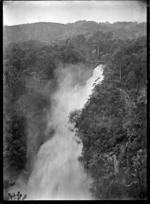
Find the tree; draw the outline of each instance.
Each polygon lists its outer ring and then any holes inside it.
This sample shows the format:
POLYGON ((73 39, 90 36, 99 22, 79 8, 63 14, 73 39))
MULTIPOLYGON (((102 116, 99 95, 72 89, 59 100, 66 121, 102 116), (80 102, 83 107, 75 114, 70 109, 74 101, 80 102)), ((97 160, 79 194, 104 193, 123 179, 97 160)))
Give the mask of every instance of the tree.
POLYGON ((104 79, 101 84, 96 85, 88 101, 83 109, 81 110, 79 115, 76 114, 77 112, 71 114, 70 120, 74 125, 77 136, 81 139, 83 146, 81 162, 83 162, 85 170, 92 175, 93 181, 90 191, 97 199, 146 199, 147 190, 146 179, 146 99, 146 85, 145 81, 146 77, 146 59, 145 61, 146 52, 144 48, 146 46, 144 38, 129 42, 127 41, 125 45, 114 52, 104 70, 104 79), (141 71, 143 74, 137 76, 141 71))

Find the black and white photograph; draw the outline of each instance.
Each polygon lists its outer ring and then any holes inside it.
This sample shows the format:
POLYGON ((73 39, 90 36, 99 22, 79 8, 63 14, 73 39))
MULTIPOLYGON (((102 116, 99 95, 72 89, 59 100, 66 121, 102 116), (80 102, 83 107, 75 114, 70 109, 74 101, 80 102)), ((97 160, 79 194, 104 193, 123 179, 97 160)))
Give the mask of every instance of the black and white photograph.
POLYGON ((147 200, 147 80, 147 1, 129 1, 117 0, 111 1, 103 0, 95 1, 91 0, 86 1, 13 1, 4 0, 2 4, 3 14, 3 136, 3 200, 7 201, 70 200, 95 200, 101 201, 122 200, 147 200))

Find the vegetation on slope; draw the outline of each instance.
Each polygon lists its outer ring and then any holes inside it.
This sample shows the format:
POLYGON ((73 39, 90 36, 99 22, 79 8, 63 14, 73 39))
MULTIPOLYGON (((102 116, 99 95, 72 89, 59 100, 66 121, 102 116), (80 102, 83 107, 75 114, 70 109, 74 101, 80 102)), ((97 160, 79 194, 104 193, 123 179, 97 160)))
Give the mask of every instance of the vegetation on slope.
MULTIPOLYGON (((63 64, 76 64, 80 63, 92 65, 90 63, 90 53, 87 49, 86 42, 81 43, 83 35, 73 41, 63 41, 58 44, 49 45, 36 41, 21 42, 17 43, 12 43, 4 47, 4 134, 4 173, 8 172, 7 179, 13 184, 17 175, 24 169, 30 172, 33 164, 33 159, 42 143, 47 139, 47 135, 45 134, 46 124, 45 118, 47 110, 50 110, 50 98, 57 88, 57 80, 56 69, 63 64), (80 44, 82 51, 78 49, 80 44)), ((48 135, 53 135, 53 130, 48 135)))
MULTIPOLYGON (((62 64, 78 64, 82 63, 88 67, 94 68, 97 64, 109 62, 104 71, 105 79, 101 86, 97 85, 89 101, 76 121, 76 125, 83 143, 83 157, 80 159, 84 161, 86 171, 90 171, 97 182, 93 184, 92 190, 94 195, 99 198, 110 197, 104 195, 107 191, 102 182, 103 175, 110 175, 105 172, 105 166, 103 166, 103 159, 107 160, 108 156, 105 157, 104 152, 111 155, 115 155, 118 162, 118 157, 116 153, 118 143, 118 148, 124 148, 125 142, 130 141, 130 135, 134 134, 131 144, 133 150, 136 143, 142 142, 140 148, 133 151, 127 150, 129 158, 123 161, 129 161, 134 155, 136 160, 139 149, 145 152, 146 134, 144 110, 146 101, 140 102, 146 98, 145 93, 145 81, 146 72, 143 71, 145 66, 145 49, 144 38, 139 39, 135 42, 131 40, 114 39, 112 32, 105 33, 99 32, 95 33, 75 36, 71 39, 61 40, 52 44, 48 44, 37 41, 32 41, 11 43, 4 47, 4 106, 4 160, 8 175, 7 180, 14 182, 16 176, 24 169, 30 172, 36 154, 40 146, 47 138, 44 132, 46 127, 45 115, 47 110, 50 110, 51 103, 50 98, 57 88, 57 80, 56 69, 62 64), (138 125, 133 124, 136 120, 142 122, 142 126, 138 125), (131 105, 132 99, 137 107, 135 109, 131 105), (124 138, 123 146, 120 145, 121 138, 124 138), (103 192, 104 189, 104 194, 100 195, 99 192, 103 192), (127 99, 123 96, 127 93, 127 99)), ((113 165, 107 162, 108 171, 112 172, 113 165)), ((132 171, 129 165, 125 168, 132 171)), ((145 175, 144 170, 144 166, 141 172, 145 175)), ((142 152, 143 158, 147 155, 142 152)), ((50 136, 52 136, 53 130, 51 130, 50 136)), ((130 181, 125 185, 130 185, 130 181)))
POLYGON ((147 104, 146 97, 146 37, 126 43, 124 47, 117 49, 111 57, 104 69, 104 79, 101 84, 96 85, 90 98, 85 106, 82 110, 71 113, 70 120, 74 125, 77 135, 83 144, 82 156, 80 159, 84 165, 85 170, 92 175, 93 181, 91 188, 92 194, 98 199, 146 199, 147 185, 147 166, 146 162, 147 152, 147 148, 146 105, 147 104))

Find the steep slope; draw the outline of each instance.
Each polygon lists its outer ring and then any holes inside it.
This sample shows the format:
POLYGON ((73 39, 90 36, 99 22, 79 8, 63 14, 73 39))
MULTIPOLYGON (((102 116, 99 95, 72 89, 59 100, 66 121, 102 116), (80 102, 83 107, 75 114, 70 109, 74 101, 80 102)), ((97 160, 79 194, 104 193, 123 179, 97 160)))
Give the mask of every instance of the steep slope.
POLYGON ((82 161, 87 172, 91 174, 94 180, 93 184, 91 187, 91 192, 99 199, 146 199, 147 187, 146 177, 147 173, 146 161, 147 157, 147 129, 146 108, 147 104, 146 95, 146 38, 144 37, 126 43, 124 46, 117 49, 111 57, 109 62, 104 69, 104 80, 94 88, 93 93, 85 106, 82 110, 73 112, 70 117, 70 121, 74 123, 77 131, 77 136, 81 139, 83 146, 82 157, 79 159, 82 161))

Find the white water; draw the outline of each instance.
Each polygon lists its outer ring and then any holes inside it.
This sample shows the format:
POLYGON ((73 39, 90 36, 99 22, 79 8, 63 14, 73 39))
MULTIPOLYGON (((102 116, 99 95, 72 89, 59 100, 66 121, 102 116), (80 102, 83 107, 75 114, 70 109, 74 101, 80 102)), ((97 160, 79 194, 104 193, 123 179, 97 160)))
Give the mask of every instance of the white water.
POLYGON ((103 79, 102 70, 103 66, 100 65, 94 69, 92 77, 87 80, 84 86, 78 85, 80 84, 72 85, 73 77, 71 73, 67 71, 63 73, 63 78, 60 82, 59 90, 54 94, 52 104, 52 112, 48 116, 48 129, 53 127, 56 131, 53 137, 47 141, 40 147, 35 163, 32 173, 30 176, 29 181, 27 188, 27 199, 32 200, 38 200, 67 199, 72 199, 77 200, 84 199, 92 199, 89 192, 89 184, 91 180, 84 172, 82 168, 80 163, 78 162, 78 158, 81 154, 82 148, 82 144, 77 144, 76 140, 76 136, 70 130, 68 122, 70 112, 76 109, 82 109, 87 100, 89 96, 92 92, 93 84, 97 84, 103 79))

